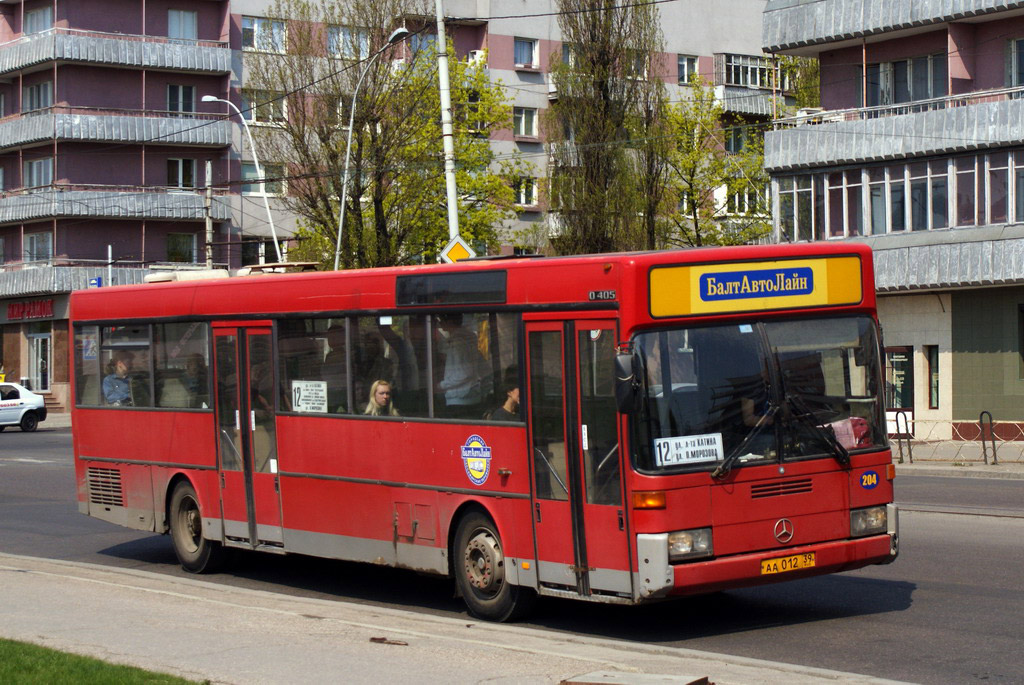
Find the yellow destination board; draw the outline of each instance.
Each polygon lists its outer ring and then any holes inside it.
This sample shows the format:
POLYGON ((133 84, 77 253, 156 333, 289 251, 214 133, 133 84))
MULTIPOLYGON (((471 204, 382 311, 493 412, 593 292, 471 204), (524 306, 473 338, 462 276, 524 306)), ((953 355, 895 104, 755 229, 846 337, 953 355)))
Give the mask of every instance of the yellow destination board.
POLYGON ((665 317, 859 304, 863 297, 860 258, 855 255, 787 260, 653 267, 649 275, 651 316, 665 317))

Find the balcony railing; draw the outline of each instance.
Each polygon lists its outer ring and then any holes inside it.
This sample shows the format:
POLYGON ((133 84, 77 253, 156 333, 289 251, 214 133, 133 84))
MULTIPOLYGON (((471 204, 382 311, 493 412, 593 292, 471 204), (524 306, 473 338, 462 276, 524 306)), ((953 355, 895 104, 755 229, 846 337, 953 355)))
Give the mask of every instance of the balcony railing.
POLYGON ((223 114, 154 110, 139 110, 87 107, 54 106, 11 115, 0 119, 0 149, 58 140, 146 143, 160 145, 230 146, 232 125, 223 114))
POLYGON ((5 74, 52 61, 165 69, 206 73, 231 73, 231 53, 228 42, 172 39, 167 37, 111 33, 62 28, 53 28, 46 31, 21 37, 0 45, 0 74, 5 74))
POLYGON ((773 122, 775 128, 788 128, 801 125, 866 120, 963 107, 985 103, 1019 99, 1024 99, 1024 86, 975 91, 968 93, 915 101, 867 107, 833 110, 804 111, 796 116, 790 116, 777 119, 773 122))
MULTIPOLYGON (((46 219, 75 217, 133 219, 155 219, 199 221, 204 219, 204 191, 163 187, 73 184, 54 184, 48 186, 10 191, 0 193, 0 225, 46 219)), ((226 221, 232 217, 226 191, 215 191, 210 214, 215 221, 226 221)))

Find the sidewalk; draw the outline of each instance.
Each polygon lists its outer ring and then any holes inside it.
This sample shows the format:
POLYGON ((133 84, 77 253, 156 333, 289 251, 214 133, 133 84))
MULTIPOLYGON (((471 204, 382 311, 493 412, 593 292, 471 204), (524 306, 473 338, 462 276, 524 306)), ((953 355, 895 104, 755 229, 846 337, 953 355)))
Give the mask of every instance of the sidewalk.
POLYGON ((293 597, 141 571, 4 554, 0 553, 0 636, 214 683, 446 683, 595 683, 636 685, 709 682, 719 685, 787 682, 795 685, 892 682, 866 676, 662 646, 622 642, 510 625, 434 616, 343 601, 293 597))

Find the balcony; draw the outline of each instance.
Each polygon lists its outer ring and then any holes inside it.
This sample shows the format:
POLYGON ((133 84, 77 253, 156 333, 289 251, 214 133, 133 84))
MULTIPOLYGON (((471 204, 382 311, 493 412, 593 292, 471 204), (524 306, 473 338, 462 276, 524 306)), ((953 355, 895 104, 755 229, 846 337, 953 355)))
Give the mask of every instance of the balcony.
MULTIPOLYGON (((0 193, 0 225, 60 218, 96 218, 204 221, 204 195, 202 191, 138 186, 107 186, 72 184, 58 184, 50 186, 0 193)), ((231 209, 223 192, 213 197, 211 214, 214 221, 228 221, 231 217, 231 209)))
POLYGON ((173 40, 165 37, 107 33, 58 28, 54 28, 0 45, 0 75, 6 75, 56 61, 119 67, 128 67, 211 74, 226 74, 231 72, 231 52, 227 43, 210 41, 187 41, 173 40))
POLYGON ((231 143, 232 124, 221 114, 212 114, 74 107, 61 106, 37 110, 0 119, 0 150, 28 146, 45 142, 62 141, 136 143, 182 146, 228 147, 231 143))
POLYGON ((773 173, 838 164, 854 164, 969 151, 996 146, 1019 145, 1024 138, 1024 86, 989 90, 899 104, 843 110, 829 110, 775 121, 776 130, 767 132, 765 139, 765 167, 773 173))
POLYGON ((39 263, 17 262, 0 265, 0 297, 24 297, 69 292, 88 288, 90 279, 101 277, 105 285, 142 284, 144 277, 151 271, 140 263, 133 264, 121 263, 108 269, 105 261, 90 262, 79 260, 72 261, 62 258, 56 258, 39 263))
POLYGON ((941 24, 999 12, 1024 9, 1024 2, 999 0, 963 0, 883 2, 867 2, 863 0, 818 0, 814 2, 803 0, 769 0, 763 14, 762 44, 767 52, 797 51, 803 47, 828 44, 833 48, 846 41, 853 41, 879 34, 891 34, 902 31, 924 30, 941 24))

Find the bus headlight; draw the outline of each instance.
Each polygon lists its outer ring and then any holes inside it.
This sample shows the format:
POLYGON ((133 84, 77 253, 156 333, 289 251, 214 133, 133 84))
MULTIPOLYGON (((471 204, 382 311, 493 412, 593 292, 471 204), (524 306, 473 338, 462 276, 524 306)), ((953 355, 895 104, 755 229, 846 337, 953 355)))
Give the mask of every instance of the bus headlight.
POLYGON ((675 562, 692 559, 712 556, 713 552, 711 528, 703 528, 669 533, 667 538, 669 562, 675 562))
POLYGON ((883 505, 860 509, 852 510, 850 516, 851 537, 860 537, 884 533, 887 531, 887 516, 886 507, 883 505))

